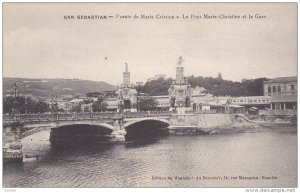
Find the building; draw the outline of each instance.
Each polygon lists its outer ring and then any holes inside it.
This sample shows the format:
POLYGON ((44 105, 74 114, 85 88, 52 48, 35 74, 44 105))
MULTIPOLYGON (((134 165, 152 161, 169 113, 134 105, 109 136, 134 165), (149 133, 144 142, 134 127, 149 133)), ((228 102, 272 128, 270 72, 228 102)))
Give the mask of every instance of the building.
POLYGON ((280 96, 276 96, 272 97, 271 102, 270 109, 273 110, 296 110, 297 108, 297 95, 282 95, 280 96))
POLYGON ((150 78, 147 79, 147 83, 148 82, 155 80, 164 79, 166 78, 166 75, 158 74, 160 75, 155 75, 154 77, 150 78))
POLYGON ((118 111, 122 111, 127 112, 127 111, 132 112, 136 112, 137 110, 137 90, 133 87, 135 86, 134 84, 130 84, 130 73, 128 70, 128 65, 129 64, 125 63, 125 70, 123 73, 123 84, 121 84, 121 86, 116 92, 116 93, 118 97, 118 111))
POLYGON ((244 97, 229 97, 228 99, 231 104, 239 105, 244 106, 246 110, 247 110, 252 107, 255 107, 259 109, 266 109, 270 108, 270 104, 271 104, 272 97, 268 96, 246 96, 244 97))
POLYGON ((117 111, 119 102, 117 97, 114 97, 106 99, 107 106, 107 110, 112 111, 117 111))
POLYGON ((92 103, 88 103, 90 104, 82 104, 81 107, 81 112, 93 112, 92 107, 92 103))
POLYGON ((170 102, 169 95, 163 95, 161 96, 152 96, 157 102, 157 109, 160 110, 169 110, 170 106, 170 102))
POLYGON ((155 77, 155 80, 161 79, 165 79, 166 77, 166 75, 155 75, 154 79, 155 77))
MULTIPOLYGON (((172 81, 172 83, 168 91, 170 95, 156 96, 151 96, 157 101, 157 110, 177 110, 178 113, 184 113, 187 111, 214 113, 241 113, 255 109, 256 111, 277 109, 282 110, 286 110, 290 109, 295 110, 297 107, 297 77, 289 77, 277 78, 264 82, 264 96, 246 96, 238 97, 224 96, 218 97, 208 93, 206 89, 202 87, 191 88, 191 87, 184 75, 184 70, 182 57, 180 57, 177 63, 176 70, 176 79, 172 81)), ((123 83, 116 93, 118 94, 118 98, 112 97, 108 99, 107 98, 108 110, 112 110, 121 109, 122 105, 124 110, 133 112, 137 111, 137 92, 130 83, 130 74, 128 71, 128 65, 126 64, 124 73, 123 74, 123 83)), ((163 78, 164 75, 157 75, 153 80, 158 77, 163 78)), ((142 97, 141 93, 138 97, 142 97)))
POLYGON ((293 110, 297 109, 297 79, 296 75, 291 77, 279 77, 271 80, 265 81, 264 82, 264 95, 267 96, 271 96, 272 98, 270 102, 270 109, 273 110, 293 110))
POLYGON ((265 81, 264 82, 264 96, 269 96, 288 95, 297 95, 297 76, 294 76, 290 77, 279 77, 271 80, 265 81))
POLYGON ((58 102, 58 109, 62 109, 64 112, 69 113, 71 110, 73 106, 73 104, 69 102, 64 101, 62 102, 58 102))
POLYGON ((182 61, 183 63, 182 57, 179 57, 176 68, 176 79, 172 81, 172 83, 168 91, 169 92, 170 110, 173 110, 175 107, 177 110, 177 112, 184 113, 187 108, 190 107, 192 90, 190 85, 187 80, 184 76, 184 68, 182 65, 182 61))

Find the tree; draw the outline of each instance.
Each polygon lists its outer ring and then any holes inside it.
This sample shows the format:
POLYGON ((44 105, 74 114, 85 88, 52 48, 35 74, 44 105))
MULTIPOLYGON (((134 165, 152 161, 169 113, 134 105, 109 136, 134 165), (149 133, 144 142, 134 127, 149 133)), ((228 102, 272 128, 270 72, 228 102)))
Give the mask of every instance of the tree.
POLYGON ((29 113, 41 113, 48 112, 50 109, 48 104, 39 100, 38 102, 37 102, 33 100, 29 97, 20 96, 16 97, 17 98, 10 96, 3 98, 3 112, 4 114, 9 113, 13 113, 13 109, 14 109, 14 113, 22 113, 20 114, 29 113))
POLYGON ((103 96, 99 96, 97 101, 95 101, 92 105, 93 112, 102 112, 107 110, 107 104, 104 97, 103 96))
POLYGON ((81 111, 81 104, 79 104, 77 105, 72 107, 70 111, 73 112, 75 112, 80 113, 81 111))
POLYGON ((155 110, 157 107, 157 102, 154 98, 150 97, 141 97, 140 99, 139 97, 138 106, 139 110, 144 111, 151 110, 155 110))
POLYGON ((190 98, 188 96, 185 100, 185 107, 189 107, 191 102, 190 98))

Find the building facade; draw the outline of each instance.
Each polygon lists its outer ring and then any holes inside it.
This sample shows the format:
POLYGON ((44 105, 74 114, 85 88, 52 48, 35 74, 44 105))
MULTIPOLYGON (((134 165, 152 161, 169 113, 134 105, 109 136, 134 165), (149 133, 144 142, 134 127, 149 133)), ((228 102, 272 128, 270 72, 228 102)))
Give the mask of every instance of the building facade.
MULTIPOLYGON (((171 110, 171 111, 176 109, 178 113, 185 113, 185 111, 203 112, 214 111, 217 113, 226 113, 230 112, 239 113, 253 109, 260 110, 288 110, 290 109, 295 110, 297 107, 297 77, 286 77, 276 78, 272 80, 264 81, 263 90, 264 88, 264 96, 251 96, 235 97, 227 96, 217 97, 207 93, 206 89, 200 87, 192 88, 184 76, 184 70, 182 57, 180 57, 177 63, 176 70, 176 77, 173 81, 169 89, 168 88, 169 95, 157 96, 150 96, 155 99, 157 103, 157 110, 162 110, 164 111, 171 110)), ((128 66, 126 63, 125 67, 125 71, 123 74, 123 83, 120 88, 116 92, 118 96, 117 98, 107 98, 108 110, 112 110, 121 109, 122 106, 124 110, 133 112, 137 111, 137 92, 134 88, 134 85, 130 84, 130 74, 128 70, 128 66)))
POLYGON ((271 80, 265 81, 264 82, 264 96, 269 96, 288 95, 297 95, 297 77, 295 76, 291 76, 293 77, 279 77, 271 80))
POLYGON ((291 77, 279 77, 271 80, 265 81, 264 82, 264 95, 267 96, 271 96, 272 98, 270 102, 270 109, 273 110, 296 110, 297 108, 297 78, 298 77, 295 76, 291 77))

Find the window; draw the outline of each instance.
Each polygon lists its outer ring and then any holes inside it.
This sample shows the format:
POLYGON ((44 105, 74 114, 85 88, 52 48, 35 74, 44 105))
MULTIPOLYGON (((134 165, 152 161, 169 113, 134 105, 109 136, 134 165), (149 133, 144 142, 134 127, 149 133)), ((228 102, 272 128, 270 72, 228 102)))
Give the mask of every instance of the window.
POLYGON ((273 86, 273 92, 276 92, 276 86, 273 86))
POLYGON ((281 87, 279 85, 277 89, 279 93, 280 91, 281 93, 281 87))
POLYGON ((257 102, 257 100, 254 100, 254 102, 257 102))
POLYGON ((262 101, 263 102, 265 102, 264 98, 262 101))
POLYGON ((268 86, 268 93, 271 93, 271 86, 268 86))
POLYGON ((295 87, 294 89, 294 85, 291 85, 291 90, 294 91, 295 87))

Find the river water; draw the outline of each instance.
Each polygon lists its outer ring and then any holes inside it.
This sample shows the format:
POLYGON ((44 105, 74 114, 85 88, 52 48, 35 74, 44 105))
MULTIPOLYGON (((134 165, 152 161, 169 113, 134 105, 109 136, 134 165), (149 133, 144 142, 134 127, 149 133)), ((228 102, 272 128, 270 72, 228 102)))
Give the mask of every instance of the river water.
POLYGON ((39 155, 39 160, 27 160, 22 164, 5 164, 3 170, 3 187, 10 187, 99 187, 293 187, 297 186, 297 134, 293 132, 277 132, 245 133, 217 135, 170 135, 143 143, 114 144, 114 145, 103 144, 63 146, 52 146, 49 141, 49 132, 44 131, 28 137, 22 140, 24 154, 39 155), (264 180, 262 176, 271 177, 264 180))

